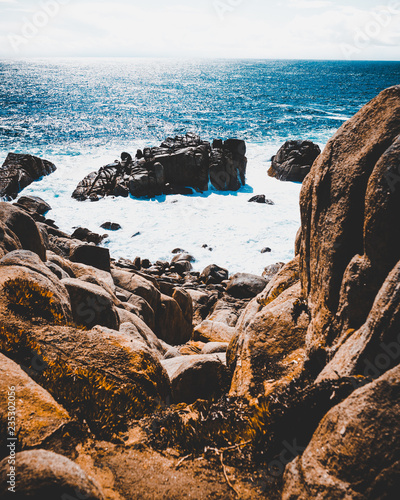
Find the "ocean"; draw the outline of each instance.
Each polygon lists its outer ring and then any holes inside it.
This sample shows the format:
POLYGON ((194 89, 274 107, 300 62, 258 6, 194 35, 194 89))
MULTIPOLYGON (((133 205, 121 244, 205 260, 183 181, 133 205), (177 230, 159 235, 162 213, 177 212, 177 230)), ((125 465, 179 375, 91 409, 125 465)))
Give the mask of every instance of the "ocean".
POLYGON ((233 272, 262 273, 265 266, 279 261, 286 262, 293 258, 295 235, 300 225, 299 202, 300 184, 277 181, 266 176, 271 157, 285 141, 291 139, 313 140, 322 148, 339 127, 384 88, 400 83, 400 63, 373 62, 234 60, 113 59, 78 59, 59 59, 0 60, 0 162, 4 160, 8 152, 27 153, 51 160, 57 167, 57 172, 32 184, 22 193, 40 196, 53 207, 48 215, 63 231, 70 232, 79 225, 104 234, 100 224, 109 221, 122 225, 121 231, 110 232, 104 243, 114 258, 139 256, 154 261, 171 259, 173 249, 180 247, 195 257, 194 269, 199 271, 213 262, 233 272), (220 193, 211 191, 200 194, 137 199, 107 198, 96 203, 75 201, 71 197, 72 191, 84 176, 119 157, 122 151, 133 153, 139 148, 158 145, 167 137, 190 132, 198 132, 205 140, 237 138, 246 140, 248 161, 247 184, 238 192, 220 193), (248 203, 248 199, 255 194, 264 194, 275 202, 273 206, 248 203), (265 246, 271 248, 271 253, 260 253, 265 246))

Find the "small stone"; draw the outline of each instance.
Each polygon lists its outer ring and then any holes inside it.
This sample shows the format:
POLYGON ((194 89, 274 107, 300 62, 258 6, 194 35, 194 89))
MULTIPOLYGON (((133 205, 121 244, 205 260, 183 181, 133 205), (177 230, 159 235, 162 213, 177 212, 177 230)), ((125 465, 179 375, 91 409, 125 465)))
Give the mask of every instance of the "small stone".
POLYGON ((112 231, 116 231, 122 229, 121 225, 117 224, 119 223, 105 222, 100 227, 106 230, 112 231))
POLYGON ((272 252, 271 248, 267 247, 266 247, 262 249, 261 252, 263 254, 272 252))
POLYGON ((174 254, 187 253, 186 251, 180 248, 176 248, 170 253, 174 254))
POLYGON ((262 204, 274 205, 274 203, 272 200, 266 199, 266 196, 264 195, 257 195, 253 197, 247 202, 250 202, 262 204))

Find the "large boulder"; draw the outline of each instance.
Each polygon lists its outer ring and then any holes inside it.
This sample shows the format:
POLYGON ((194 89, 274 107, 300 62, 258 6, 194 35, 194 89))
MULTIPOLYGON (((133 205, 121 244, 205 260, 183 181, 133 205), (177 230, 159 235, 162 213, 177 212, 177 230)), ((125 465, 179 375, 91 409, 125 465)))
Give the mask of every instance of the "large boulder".
POLYGON ((5 322, 10 311, 29 319, 39 317, 58 324, 65 324, 72 320, 72 313, 69 295, 67 290, 57 278, 40 260, 37 255, 31 252, 16 251, 9 254, 0 261, 0 314, 5 322), (25 254, 21 260, 18 254, 25 254))
POLYGON ((105 498, 99 487, 93 479, 87 476, 85 472, 76 464, 64 456, 46 450, 40 449, 39 450, 25 451, 16 454, 14 464, 10 465, 6 457, 0 464, 0 495, 3 500, 22 500, 26 499, 37 500, 58 500, 75 499, 96 500, 104 500, 105 498), (10 483, 10 470, 13 466, 13 479, 10 483))
POLYGON ((161 301, 156 314, 156 333, 159 338, 172 345, 180 345, 186 343, 191 337, 193 329, 192 322, 187 319, 177 301, 171 297, 163 294, 161 296, 161 301))
MULTIPOLYGON (((44 389, 32 380, 24 370, 16 363, 0 353, 0 385, 2 394, 9 403, 8 407, 4 403, 0 408, 0 422, 3 429, 9 428, 8 436, 11 440, 10 445, 15 437, 22 447, 27 448, 39 446, 46 442, 49 444, 56 439, 57 434, 72 428, 72 421, 67 411, 55 401, 53 397, 44 389), (12 419, 8 421, 9 411, 16 414, 9 414, 12 419)), ((1 441, 5 440, 6 436, 2 436, 1 441)))
POLYGON ((162 365, 166 370, 170 378, 172 387, 172 398, 175 403, 185 402, 190 404, 199 399, 205 399, 218 398, 224 393, 228 386, 228 373, 225 362, 225 354, 211 354, 207 355, 182 356, 168 360, 162 361, 162 365))
POLYGON ((0 257, 13 250, 22 249, 34 251, 44 262, 46 259, 46 251, 41 234, 35 222, 24 210, 5 202, 0 202, 0 257))
POLYGON ((322 367, 326 361, 326 352, 336 340, 350 330, 358 330, 366 320, 377 294, 386 278, 400 258, 400 228, 397 219, 400 208, 399 185, 393 181, 398 175, 398 160, 400 148, 400 86, 395 86, 384 91, 364 107, 338 130, 314 164, 302 187, 301 196, 301 209, 302 225, 300 249, 300 268, 303 296, 308 298, 312 319, 307 336, 308 356, 322 367))
POLYGON ((400 459, 400 427, 398 423, 400 411, 400 365, 373 382, 359 389, 341 403, 329 411, 320 424, 303 454, 287 465, 283 480, 284 484, 282 499, 287 500, 299 500, 313 498, 322 499, 342 498, 358 500, 392 499, 397 498, 400 484, 398 466, 400 459))
POLYGON ((23 154, 9 153, 0 169, 0 198, 15 199, 19 192, 34 181, 42 177, 50 174, 56 170, 55 165, 48 161, 34 156, 23 154))
POLYGON ((112 330, 102 326, 97 326, 91 330, 85 330, 60 326, 40 326, 30 325, 28 329, 7 327, 0 330, 0 344, 8 348, 12 344, 12 354, 15 361, 24 365, 34 379, 38 381, 71 415, 79 414, 81 420, 85 419, 92 432, 110 436, 115 428, 120 428, 133 419, 139 418, 170 399, 170 382, 156 355, 146 345, 144 339, 138 339, 126 332, 112 330))
POLYGON ((229 271, 214 264, 206 267, 203 271, 200 276, 200 280, 207 284, 219 284, 226 280, 228 280, 229 276, 229 271))
POLYGON ((110 254, 108 248, 99 247, 94 245, 84 244, 79 245, 75 246, 71 249, 70 258, 71 261, 80 263, 95 267, 106 272, 110 272, 110 254))
POLYGON ((227 293, 234 297, 241 299, 249 298, 253 298, 264 290, 268 283, 268 281, 263 278, 259 276, 245 273, 237 273, 230 279, 226 289, 227 293))
POLYGON ((205 319, 206 319, 213 307, 216 303, 218 299, 218 292, 216 291, 210 292, 210 291, 187 288, 186 287, 186 291, 192 299, 193 309, 193 326, 197 326, 205 319))
POLYGON ((227 354, 228 366, 233 374, 230 395, 244 397, 249 399, 268 394, 274 389, 277 384, 288 383, 296 377, 302 370, 305 348, 305 338, 309 322, 309 318, 306 312, 299 308, 300 284, 299 282, 283 292, 274 300, 264 306, 257 298, 250 302, 238 322, 235 335, 231 341, 227 354))
POLYGON ((193 339, 196 340, 206 342, 230 342, 235 334, 235 328, 230 326, 224 322, 208 320, 205 320, 195 328, 193 332, 193 339))
POLYGON ((21 196, 15 204, 17 206, 24 209, 33 214, 43 215, 47 213, 47 212, 51 210, 51 206, 40 197, 36 196, 28 195, 30 196, 21 196))
POLYGON ((127 291, 146 300, 154 312, 157 311, 161 300, 161 294, 159 290, 150 279, 147 279, 137 273, 119 270, 117 269, 112 269, 111 273, 115 284, 122 289, 127 291))
POLYGON ((271 158, 271 166, 268 172, 268 175, 283 181, 302 182, 309 172, 314 162, 321 152, 319 146, 309 141, 291 140, 293 141, 288 141, 281 147, 276 155, 271 158))
POLYGON ((120 324, 118 315, 113 303, 112 296, 106 292, 103 288, 97 285, 83 281, 79 279, 69 278, 61 280, 62 285, 67 289, 70 297, 72 311, 74 320, 77 325, 90 329, 94 326, 99 325, 107 327, 111 329, 118 330, 120 324))

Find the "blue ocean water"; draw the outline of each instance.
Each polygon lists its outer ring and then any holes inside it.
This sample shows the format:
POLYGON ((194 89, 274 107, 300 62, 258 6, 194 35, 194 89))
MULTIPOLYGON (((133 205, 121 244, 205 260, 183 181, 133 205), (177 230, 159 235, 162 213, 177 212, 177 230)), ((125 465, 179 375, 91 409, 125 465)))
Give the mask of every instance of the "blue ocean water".
POLYGON ((323 146, 341 125, 384 88, 400 83, 400 63, 370 62, 227 60, 117 59, 37 59, 0 62, 0 162, 11 151, 37 155, 55 162, 58 172, 32 185, 25 192, 42 196, 54 209, 49 215, 66 231, 80 224, 98 231, 103 219, 114 218, 123 225, 123 230, 106 241, 114 256, 170 258, 170 250, 181 245, 196 256, 198 269, 213 261, 234 271, 261 272, 264 265, 281 260, 289 260, 293 253, 293 239, 300 222, 298 206, 299 185, 280 182, 266 177, 269 159, 287 139, 309 139, 323 146), (223 196, 214 193, 148 201, 109 199, 96 204, 84 204, 71 200, 70 195, 77 182, 87 173, 116 158, 123 149, 134 153, 137 148, 156 145, 168 136, 183 134, 189 131, 197 132, 205 139, 236 137, 246 140, 248 148, 248 185, 239 192, 223 196), (277 203, 266 213, 246 202, 250 193, 263 192, 277 203), (259 254, 264 246, 272 247, 271 254, 259 254), (201 248, 205 242, 214 249, 212 254, 201 248), (141 233, 137 239, 130 238, 137 232, 141 233))

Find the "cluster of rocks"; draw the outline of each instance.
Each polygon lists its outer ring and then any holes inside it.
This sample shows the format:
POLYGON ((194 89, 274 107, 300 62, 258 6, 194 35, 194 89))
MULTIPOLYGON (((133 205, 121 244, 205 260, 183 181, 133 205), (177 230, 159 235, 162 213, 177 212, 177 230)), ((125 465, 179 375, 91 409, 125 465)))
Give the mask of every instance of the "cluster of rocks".
MULTIPOLYGON (((256 407, 265 420, 263 460, 270 460, 270 470, 283 472, 281 498, 287 500, 316 498, 395 499, 399 488, 400 420, 400 225, 396 222, 400 209, 400 186, 392 182, 398 176, 400 145, 400 85, 383 92, 340 128, 312 167, 302 186, 301 199, 302 224, 295 245, 295 258, 287 264, 278 263, 266 269, 261 277, 243 274, 233 275, 213 264, 200 273, 192 272, 190 255, 178 250, 172 262, 112 261, 106 249, 62 233, 39 212, 40 200, 0 206, 0 345, 2 390, 18 379, 19 395, 19 435, 25 450, 42 447, 49 451, 23 451, 19 456, 21 467, 29 472, 25 484, 41 470, 44 493, 49 484, 81 487, 85 498, 104 498, 98 485, 63 457, 50 455, 51 450, 64 454, 62 444, 70 439, 79 423, 69 404, 75 393, 71 390, 60 405, 51 394, 63 394, 56 380, 46 388, 55 367, 62 365, 68 374, 59 384, 78 380, 84 394, 101 378, 106 395, 117 401, 123 389, 129 396, 115 412, 127 424, 161 404, 179 403, 178 410, 198 399, 212 399, 224 394, 256 407), (24 320, 14 306, 13 295, 6 292, 9 281, 30 287, 33 292, 17 305, 33 309, 34 290, 50 291, 52 321, 43 316, 24 320), (132 408, 130 402, 139 398, 142 405, 132 408), (269 420, 278 422, 272 433, 269 420), (32 410, 39 420, 31 421, 32 410), (29 341, 22 334, 29 330, 29 341)), ((109 403, 104 394, 96 409, 102 412, 109 403)), ((0 477, 4 479, 8 464, 0 462, 0 477)), ((6 421, 5 408, 0 409, 0 422, 6 421)), ((95 236, 80 231, 77 235, 91 239, 95 236)))
POLYGON ((81 201, 89 199, 95 201, 102 197, 111 195, 127 197, 130 195, 136 197, 151 196, 165 194, 191 194, 194 190, 202 192, 207 190, 210 184, 215 189, 221 191, 237 191, 245 182, 247 160, 245 156, 246 152, 246 146, 244 141, 235 139, 221 140, 214 140, 212 145, 195 134, 189 133, 185 135, 166 139, 159 147, 147 148, 138 151, 134 159, 129 153, 122 153, 121 160, 101 168, 98 172, 93 172, 81 181, 73 193, 73 198, 81 201))
POLYGON ((271 158, 271 166, 268 171, 268 175, 282 181, 303 182, 305 178, 309 173, 314 162, 321 153, 319 146, 310 141, 292 140, 286 142, 279 150, 276 155, 271 158))

